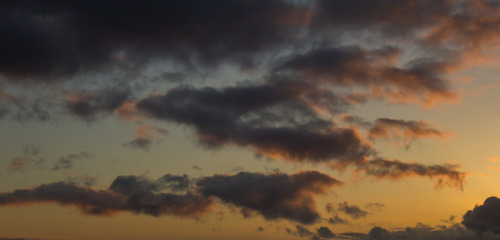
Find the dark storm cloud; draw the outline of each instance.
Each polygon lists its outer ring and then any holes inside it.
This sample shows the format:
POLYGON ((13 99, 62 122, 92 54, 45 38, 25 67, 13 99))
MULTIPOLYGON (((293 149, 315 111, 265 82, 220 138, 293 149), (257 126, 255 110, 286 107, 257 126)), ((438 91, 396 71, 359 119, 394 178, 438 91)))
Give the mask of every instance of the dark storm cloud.
POLYGON ((152 59, 166 57, 188 62, 195 60, 204 64, 216 65, 219 61, 227 59, 250 63, 254 54, 291 40, 305 20, 307 9, 302 9, 285 1, 276 0, 268 1, 235 1, 225 0, 184 2, 180 0, 143 2, 137 0, 117 1, 100 1, 71 2, 61 1, 2 1, 0 15, 0 31, 6 33, 0 41, 0 50, 3 54, 0 63, 0 73, 11 79, 34 78, 52 79, 77 73, 100 70, 121 61, 126 61, 137 65, 147 62, 152 59))
POLYGON ((476 205, 473 210, 467 211, 463 217, 462 224, 468 229, 478 232, 483 232, 490 231, 497 234, 500 233, 500 199, 496 197, 488 197, 482 205, 476 205))
POLYGON ((142 100, 136 106, 147 116, 192 126, 196 129, 198 138, 202 144, 215 147, 232 144, 250 148, 259 154, 274 158, 296 161, 310 161, 315 162, 335 160, 350 162, 362 161, 364 157, 373 153, 371 147, 363 143, 360 137, 355 129, 334 127, 333 123, 319 118, 315 112, 318 107, 329 109, 340 109, 348 104, 335 95, 319 87, 299 81, 283 79, 269 81, 261 85, 227 87, 222 89, 208 88, 197 89, 181 87, 173 89, 163 95, 149 97, 142 100))
MULTIPOLYGON (((0 206, 39 203, 56 203, 62 205, 70 205, 75 206, 85 213, 93 215, 108 215, 118 212, 126 211, 136 213, 141 213, 155 216, 170 215, 182 217, 197 217, 209 212, 212 207, 212 201, 199 195, 188 193, 181 195, 168 193, 158 192, 162 187, 155 183, 132 176, 122 176, 115 179, 108 190, 98 190, 86 187, 80 187, 72 183, 60 182, 45 184, 29 189, 23 189, 0 194, 0 206)), ((177 182, 178 178, 173 180, 167 177, 163 182, 177 182)))
POLYGON ((82 152, 74 154, 70 154, 66 156, 60 157, 57 161, 52 170, 56 171, 57 170, 68 169, 72 168, 73 165, 75 160, 79 160, 91 158, 94 157, 92 156, 94 155, 87 152, 83 152, 82 150, 82 152))
POLYGON ((436 183, 436 187, 450 186, 451 187, 462 188, 465 181, 466 173, 458 171, 456 165, 449 164, 437 165, 439 164, 427 165, 416 163, 406 163, 399 160, 390 160, 378 158, 376 159, 367 161, 359 165, 355 171, 363 173, 367 176, 373 177, 377 179, 390 179, 397 180, 402 178, 415 176, 420 177, 427 177, 433 179, 437 179, 436 183))
POLYGON ((197 183, 201 193, 206 196, 213 196, 219 198, 223 202, 258 212, 267 219, 286 219, 296 221, 305 224, 310 224, 319 220, 319 214, 316 209, 315 196, 327 193, 331 188, 342 184, 341 182, 327 175, 314 171, 309 171, 289 175, 281 173, 275 173, 268 175, 244 172, 232 176, 222 175, 217 175, 200 179, 197 183))
POLYGON ((301 225, 296 225, 296 232, 294 234, 299 236, 302 237, 312 236, 313 234, 310 230, 305 227, 301 225))

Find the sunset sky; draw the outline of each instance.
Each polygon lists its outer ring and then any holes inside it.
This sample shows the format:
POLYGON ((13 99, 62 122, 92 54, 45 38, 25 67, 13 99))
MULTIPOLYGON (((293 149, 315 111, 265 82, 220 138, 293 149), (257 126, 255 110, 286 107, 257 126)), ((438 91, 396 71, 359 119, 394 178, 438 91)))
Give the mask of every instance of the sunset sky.
POLYGON ((183 240, 416 239, 423 240, 452 239, 500 239, 500 146, 500 0, 175 0, 35 1, 0 1, 0 240, 183 240))

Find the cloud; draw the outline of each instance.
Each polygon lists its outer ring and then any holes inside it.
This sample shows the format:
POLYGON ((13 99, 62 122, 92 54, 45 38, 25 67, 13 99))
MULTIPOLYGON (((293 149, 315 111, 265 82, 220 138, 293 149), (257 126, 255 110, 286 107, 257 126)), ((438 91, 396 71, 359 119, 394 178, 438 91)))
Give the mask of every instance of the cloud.
POLYGON ((313 234, 310 230, 305 227, 301 225, 296 225, 296 230, 295 235, 297 235, 301 237, 303 237, 312 236, 313 234))
POLYGON ((448 72, 449 63, 425 58, 415 59, 399 67, 394 66, 400 52, 399 48, 389 47, 372 50, 365 50, 358 46, 334 46, 336 47, 314 49, 304 54, 298 54, 291 57, 275 70, 281 73, 291 73, 326 84, 337 86, 356 86, 368 88, 368 93, 374 98, 385 98, 392 103, 414 103, 429 106, 439 101, 455 101, 458 96, 455 92, 451 90, 449 81, 442 76, 448 72))
POLYGON ((82 150, 82 152, 74 154, 70 154, 59 158, 54 166, 51 170, 55 171, 58 170, 68 169, 72 168, 73 165, 75 160, 78 160, 91 158, 94 156, 93 155, 87 152, 83 152, 82 150))
POLYGON ((218 89, 208 87, 201 89, 197 89, 182 87, 172 89, 163 95, 152 96, 141 100, 137 105, 138 109, 150 117, 187 125, 194 127, 199 140, 204 146, 217 147, 232 144, 250 148, 257 153, 273 159, 277 158, 292 161, 305 161, 316 162, 336 160, 347 162, 361 161, 368 155, 373 153, 371 147, 362 141, 356 129, 339 127, 334 127, 332 123, 318 117, 311 104, 322 102, 335 106, 346 106, 341 100, 322 89, 304 82, 284 79, 270 81, 260 85, 229 87, 218 89))
POLYGON ((426 225, 419 223, 414 227, 407 227, 402 230, 389 231, 381 227, 375 227, 371 229, 367 237, 361 239, 376 240, 388 240, 405 239, 409 239, 442 240, 471 240, 482 239, 489 240, 500 239, 500 236, 489 233, 479 235, 473 231, 469 230, 458 224, 455 224, 448 227, 444 226, 439 226, 435 228, 426 225))
POLYGON ((22 152, 27 155, 31 156, 35 156, 39 154, 41 152, 40 147, 38 144, 28 144, 24 146, 23 147, 22 152))
POLYGON ((350 222, 346 219, 344 219, 337 216, 332 217, 328 218, 327 222, 334 225, 343 224, 347 224, 350 222))
MULTIPOLYGON (((325 207, 328 213, 343 213, 354 219, 355 219, 363 218, 372 213, 362 209, 356 205, 350 205, 350 204, 346 202, 342 202, 335 205, 332 203, 326 203, 325 207)), ((334 218, 329 218, 329 222, 333 224, 343 224, 347 223, 347 220, 345 220, 337 216, 334 216, 334 218)))
POLYGON ((151 146, 153 140, 161 141, 163 139, 163 135, 164 135, 168 134, 168 130, 150 125, 145 124, 147 125, 142 125, 138 126, 135 133, 134 134, 135 139, 125 144, 124 145, 124 146, 128 146, 145 150, 149 150, 151 146))
POLYGON ((321 227, 317 229, 317 233, 320 238, 331 239, 336 237, 336 235, 327 227, 321 226, 323 227, 321 227))
POLYGON ((365 205, 366 210, 367 209, 373 211, 381 211, 385 206, 385 204, 378 202, 371 202, 365 205))
POLYGON ((286 1, 277 0, 267 1, 237 1, 219 0, 212 2, 199 1, 187 3, 183 1, 157 1, 147 4, 134 0, 127 0, 117 4, 113 1, 90 1, 83 3, 60 2, 51 4, 49 8, 41 3, 26 1, 2 3, 2 9, 10 9, 0 15, 0 31, 11 33, 0 41, 0 50, 4 55, 4 60, 0 61, 0 73, 10 80, 28 79, 53 80, 84 72, 92 72, 109 69, 124 61, 133 65, 140 65, 159 58, 168 58, 187 63, 198 62, 207 65, 216 65, 224 60, 242 63, 252 63, 253 56, 262 51, 273 49, 297 34, 297 28, 302 26, 308 9, 303 9, 286 1), (94 11, 97 4, 100 10, 98 14, 94 11))
POLYGON ((66 93, 65 100, 66 106, 70 113, 84 120, 88 121, 92 121, 96 119, 99 115, 104 114, 108 114, 113 112, 118 109, 124 104, 128 101, 131 96, 131 90, 111 89, 107 89, 98 92, 88 93, 89 92, 73 93, 66 93))
POLYGON ((314 199, 316 195, 325 194, 333 187, 342 185, 341 182, 327 175, 314 171, 308 171, 289 175, 281 173, 264 174, 243 172, 235 175, 216 175, 199 179, 194 181, 186 175, 175 175, 167 174, 155 180, 137 176, 117 176, 108 188, 99 190, 89 187, 95 179, 86 177, 80 178, 68 178, 68 181, 44 184, 27 189, 18 189, 11 192, 0 193, 0 206, 41 203, 54 203, 65 206, 74 206, 84 213, 92 215, 111 215, 118 212, 130 212, 155 216, 171 215, 181 217, 200 217, 210 212, 213 208, 215 199, 219 199, 225 205, 242 207, 242 212, 249 211, 259 213, 269 220, 285 219, 305 224, 312 224, 320 219, 314 199))
POLYGON ((316 209, 316 204, 314 200, 316 195, 325 194, 333 187, 343 184, 339 181, 329 176, 315 171, 308 171, 289 175, 282 173, 274 173, 267 175, 254 173, 242 172, 235 175, 217 175, 200 179, 197 184, 202 194, 208 197, 213 196, 218 198, 223 202, 260 213, 263 217, 270 220, 277 219, 286 219, 298 222, 304 224, 310 224, 318 221, 320 216, 316 209))
POLYGON ((23 171, 25 168, 30 167, 34 168, 39 169, 43 167, 42 165, 45 163, 45 159, 40 157, 24 156, 19 156, 12 158, 8 165, 8 168, 13 171, 23 171))
MULTIPOLYGON (((7 92, 2 90, 0 85, 0 119, 7 117, 9 117, 13 120, 18 122, 25 123, 29 121, 38 121, 43 122, 48 121, 52 119, 52 115, 50 111, 50 107, 54 104, 54 101, 46 96, 39 96, 36 94, 31 94, 27 96, 21 95, 13 95, 7 92)), ((0 81, 1 84, 1 78, 0 81)))
POLYGON ((468 229, 478 232, 483 232, 490 231, 499 235, 500 231, 500 199, 496 197, 488 197, 482 205, 476 205, 473 210, 467 211, 463 217, 462 224, 468 229))
POLYGON ((336 210, 340 212, 342 212, 355 219, 363 218, 370 214, 370 212, 363 210, 356 205, 350 205, 346 202, 341 203, 337 204, 336 210))
POLYGON ((448 186, 458 188, 462 188, 466 177, 466 173, 457 170, 457 165, 446 164, 442 165, 425 165, 417 163, 406 163, 399 160, 390 160, 379 158, 370 160, 360 164, 356 169, 355 172, 364 174, 364 175, 372 177, 376 179, 390 179, 397 180, 402 178, 415 176, 420 177, 427 177, 433 179, 437 179, 436 183, 436 187, 448 186))
MULTIPOLYGON (((171 215, 181 217, 199 217, 209 212, 212 207, 212 201, 197 194, 188 193, 180 195, 168 193, 158 192, 165 186, 160 186, 160 184, 132 176, 121 176, 116 178, 108 189, 102 190, 98 190, 87 187, 81 187, 72 183, 64 182, 58 182, 49 184, 45 184, 29 189, 20 189, 0 194, 0 206, 39 203, 56 203, 64 206, 71 205, 76 207, 86 214, 95 215, 108 215, 118 212, 128 211, 129 212, 146 214, 156 216, 171 215)), ((179 182, 168 177, 157 181, 165 183, 174 182, 179 182)), ((167 188, 173 187, 168 184, 167 188)))
POLYGON ((335 1, 321 0, 317 2, 317 11, 312 20, 313 27, 319 30, 336 32, 343 31, 359 31, 380 32, 387 37, 412 37, 417 34, 419 30, 434 24, 441 16, 449 14, 453 6, 452 1, 447 0, 436 2, 421 1, 415 0, 400 1, 394 0, 389 1, 377 0, 367 2, 360 0, 341 2, 335 1), (372 11, 376 9, 379 11, 372 11))
POLYGON ((410 144, 414 140, 420 138, 428 138, 433 137, 443 139, 450 135, 450 132, 444 132, 430 126, 427 122, 421 121, 414 121, 400 120, 385 118, 378 118, 368 132, 368 138, 373 139, 382 139, 395 141, 397 142, 402 141, 406 145, 410 144))

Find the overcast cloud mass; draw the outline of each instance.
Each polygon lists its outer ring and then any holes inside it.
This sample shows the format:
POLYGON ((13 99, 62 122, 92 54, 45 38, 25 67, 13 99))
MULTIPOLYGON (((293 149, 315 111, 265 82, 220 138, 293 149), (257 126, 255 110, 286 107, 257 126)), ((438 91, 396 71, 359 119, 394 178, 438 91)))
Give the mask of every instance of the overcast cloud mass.
MULTIPOLYGON (((464 153, 452 142, 471 138, 454 123, 470 117, 470 125, 480 125, 479 113, 467 113, 460 117, 452 115, 459 106, 468 107, 466 99, 497 87, 495 83, 471 87, 476 78, 489 78, 479 66, 498 66, 500 41, 500 1, 493 0, 171 0, 39 1, 0 1, 0 119, 6 130, 0 130, 2 144, 9 146, 2 150, 0 175, 7 184, 0 185, 0 207, 50 203, 75 208, 85 215, 117 217, 119 212, 211 222, 214 216, 222 222, 229 216, 262 221, 256 234, 280 233, 279 237, 321 239, 500 239, 500 200, 493 196, 476 196, 467 200, 486 199, 483 203, 464 210, 462 222, 433 227, 420 223, 415 227, 395 226, 398 220, 376 220, 387 211, 393 213, 392 206, 381 201, 376 191, 356 193, 347 198, 336 190, 350 187, 354 184, 390 184, 430 181, 438 191, 461 191, 468 196, 467 185, 475 186, 478 177, 491 177, 479 171, 480 160, 464 153), (371 221, 366 232, 336 231, 337 227, 355 226, 362 221, 371 221), (209 158, 234 158, 229 166, 193 154, 201 148, 209 158), (135 166, 121 165, 120 158, 133 158, 135 166), (53 136, 70 132, 73 138, 65 141, 53 136), (445 151, 456 148, 457 154, 448 156, 445 151), (157 171, 170 173, 158 178, 157 171), (14 134, 8 129, 23 129, 14 134), (464 162, 459 157, 471 158, 464 162)), ((45 239, 49 234, 38 237, 38 231, 22 236, 0 232, 0 239, 45 239)), ((484 135, 478 142, 496 142, 484 135)), ((468 144, 481 152, 484 145, 468 144)), ((394 190, 392 200, 402 197, 394 190)), ((497 109, 489 109, 494 120, 497 109)))

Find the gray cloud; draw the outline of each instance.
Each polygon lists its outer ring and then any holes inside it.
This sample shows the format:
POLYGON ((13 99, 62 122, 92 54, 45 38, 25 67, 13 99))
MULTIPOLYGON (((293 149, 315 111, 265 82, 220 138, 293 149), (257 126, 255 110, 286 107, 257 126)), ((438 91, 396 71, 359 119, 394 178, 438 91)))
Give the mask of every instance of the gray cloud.
POLYGON ((229 144, 234 144, 244 147, 249 147, 259 154, 273 158, 279 158, 292 161, 310 161, 315 162, 335 160, 350 162, 362 161, 366 155, 373 154, 373 150, 367 145, 362 142, 356 131, 350 128, 335 128, 331 122, 319 118, 311 107, 314 103, 324 101, 330 104, 343 106, 342 100, 324 90, 300 81, 288 80, 273 80, 262 85, 229 87, 223 89, 205 88, 201 89, 183 88, 174 88, 164 95, 148 97, 140 101, 137 106, 142 112, 151 117, 193 126, 201 143, 208 146, 217 147, 229 144))
POLYGON ((415 176, 422 177, 427 177, 433 179, 437 179, 436 183, 436 187, 450 186, 461 189, 463 186, 465 180, 466 174, 457 170, 458 166, 449 164, 437 165, 425 165, 417 163, 406 163, 399 160, 390 160, 379 158, 371 160, 359 164, 355 171, 359 173, 363 173, 367 176, 377 179, 391 179, 395 180, 407 177, 415 176))
POLYGON ((70 169, 73 165, 75 160, 79 160, 91 158, 93 157, 93 154, 91 154, 87 152, 82 151, 82 152, 74 154, 70 154, 59 158, 54 166, 51 170, 55 171, 58 170, 70 169))
POLYGON ((269 1, 236 1, 219 0, 212 2, 199 1, 187 3, 183 1, 155 1, 147 4, 134 0, 117 1, 88 1, 84 3, 19 1, 2 3, 0 17, 0 31, 11 33, 0 41, 0 51, 5 54, 0 63, 0 74, 5 75, 10 80, 33 78, 39 81, 43 79, 52 80, 82 72, 98 71, 115 66, 121 61, 127 61, 134 65, 141 65, 153 59, 168 58, 187 63, 198 62, 207 65, 216 65, 220 62, 229 59, 242 63, 252 63, 253 55, 264 50, 269 50, 290 39, 302 23, 305 10, 286 1, 275 0, 269 1), (99 13, 94 12, 96 5, 100 9, 99 13))
POLYGON ((331 239, 336 237, 336 235, 327 227, 321 226, 323 227, 318 228, 317 231, 318 237, 327 239, 331 239))
POLYGON ((414 140, 420 138, 427 138, 432 137, 439 138, 443 139, 450 135, 450 132, 445 132, 432 127, 431 125, 425 122, 421 121, 414 121, 400 120, 385 118, 378 118, 368 132, 368 138, 373 139, 381 139, 397 141, 403 141, 404 144, 410 144, 414 140))
POLYGON ((213 196, 222 200, 223 202, 235 205, 245 209, 256 211, 267 219, 287 219, 299 222, 305 224, 310 224, 318 221, 320 216, 316 209, 316 205, 314 199, 315 195, 324 194, 329 191, 332 187, 342 185, 341 182, 327 175, 314 171, 309 171, 289 175, 281 173, 275 173, 268 175, 244 172, 231 176, 221 175, 217 175, 200 179, 197 183, 201 193, 206 196, 213 196))
POLYGON ((381 227, 375 227, 371 229, 367 237, 361 239, 376 240, 385 240, 408 239, 415 240, 419 239, 432 240, 475 240, 479 239, 490 240, 496 240, 500 239, 500 236, 487 233, 480 235, 471 230, 469 230, 458 224, 452 225, 448 227, 442 226, 434 228, 423 224, 419 223, 414 227, 407 227, 402 230, 398 230, 390 231, 385 229, 381 227))
POLYGON ((328 218, 327 222, 334 225, 341 224, 347 224, 350 222, 346 219, 344 219, 338 216, 336 216, 328 218))
POLYGON ((213 203, 210 200, 199 195, 189 193, 182 195, 158 192, 159 187, 155 184, 132 176, 128 177, 118 177, 114 180, 109 189, 99 190, 87 187, 80 187, 72 183, 64 182, 58 182, 49 184, 45 184, 29 189, 21 189, 10 192, 0 194, 0 205, 4 206, 21 204, 53 202, 62 205, 69 205, 74 206, 86 214, 97 215, 108 215, 118 212, 127 211, 135 213, 141 213, 155 216, 170 215, 182 217, 198 217, 210 211, 213 203))
POLYGON ((112 113, 113 111, 117 109, 128 100, 130 99, 132 93, 130 90, 116 89, 108 89, 98 92, 94 92, 90 93, 86 92, 74 93, 67 93, 65 97, 66 108, 68 109, 71 114, 76 116, 84 120, 88 121, 92 121, 96 119, 99 115, 112 113))
POLYGON ((476 205, 473 210, 469 210, 464 214, 462 224, 468 229, 478 232, 483 232, 490 231, 499 235, 500 231, 500 199, 496 197, 488 197, 482 205, 476 205))
POLYGON ((40 203, 54 203, 65 206, 75 206, 85 214, 98 215, 110 215, 117 212, 130 212, 155 216, 171 215, 181 217, 200 217, 212 211, 215 199, 219 199, 222 203, 243 208, 241 212, 250 211, 257 212, 269 220, 285 219, 306 224, 314 223, 320 219, 314 200, 316 195, 327 193, 333 187, 343 184, 328 175, 313 171, 290 174, 275 173, 267 175, 256 173, 241 172, 235 175, 215 175, 194 181, 186 175, 175 175, 167 174, 156 180, 135 176, 118 176, 107 189, 98 190, 89 187, 92 183, 90 178, 69 178, 68 181, 45 184, 28 189, 18 189, 11 192, 0 193, 0 206, 40 203))

